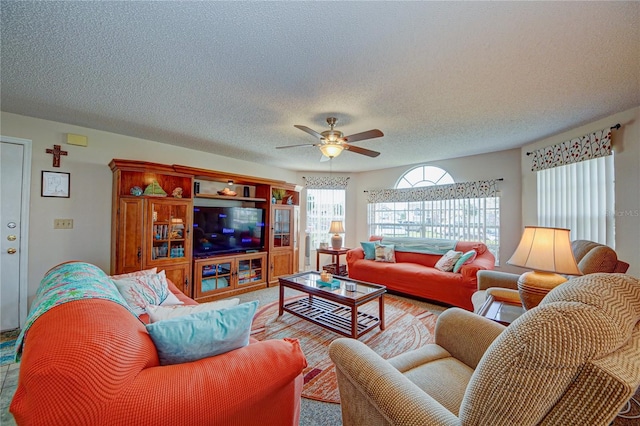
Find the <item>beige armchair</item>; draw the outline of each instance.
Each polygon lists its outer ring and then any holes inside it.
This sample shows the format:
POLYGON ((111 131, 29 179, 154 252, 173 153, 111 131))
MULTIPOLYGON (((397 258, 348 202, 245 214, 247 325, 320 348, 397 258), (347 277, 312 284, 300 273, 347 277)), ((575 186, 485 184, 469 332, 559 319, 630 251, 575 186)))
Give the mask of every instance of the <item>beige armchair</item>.
POLYGON ((434 343, 388 360, 383 359, 358 340, 339 338, 330 345, 329 353, 336 367, 344 425, 563 425, 572 424, 609 425, 640 384, 640 284, 637 278, 621 274, 593 274, 574 279, 552 290, 537 307, 526 312, 507 328, 475 314, 456 308, 449 308, 438 317, 434 343))
MULTIPOLYGON (((618 259, 615 251, 609 247, 595 242, 584 240, 576 240, 571 243, 572 250, 580 271, 584 275, 601 272, 606 273, 624 273, 629 269, 629 264, 618 259)), ((509 273, 491 270, 478 271, 477 277, 478 291, 472 295, 472 303, 474 308, 474 312, 478 312, 480 308, 486 299, 486 290, 492 288, 492 293, 499 298, 517 303, 521 303, 517 290, 517 282, 520 276, 519 274, 509 273), (509 289, 515 291, 497 291, 493 288, 509 289)))

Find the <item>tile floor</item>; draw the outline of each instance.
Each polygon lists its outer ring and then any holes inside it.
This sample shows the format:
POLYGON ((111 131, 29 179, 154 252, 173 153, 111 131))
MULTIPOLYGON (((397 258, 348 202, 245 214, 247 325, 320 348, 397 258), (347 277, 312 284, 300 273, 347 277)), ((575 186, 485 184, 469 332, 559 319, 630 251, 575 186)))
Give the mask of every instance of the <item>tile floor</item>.
POLYGON ((4 366, 0 366, 0 378, 1 382, 0 399, 0 425, 5 426, 12 426, 16 424, 12 416, 9 412, 9 406, 13 397, 18 381, 19 363, 13 363, 4 366))

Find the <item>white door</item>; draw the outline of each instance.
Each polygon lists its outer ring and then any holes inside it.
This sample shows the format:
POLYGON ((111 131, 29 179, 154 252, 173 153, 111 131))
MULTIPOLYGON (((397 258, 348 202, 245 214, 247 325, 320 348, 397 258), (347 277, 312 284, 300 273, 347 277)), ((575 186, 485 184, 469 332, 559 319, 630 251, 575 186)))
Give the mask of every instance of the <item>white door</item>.
POLYGON ((5 137, 0 137, 0 291, 0 331, 20 328, 26 318, 27 310, 27 235, 31 145, 31 141, 5 137))

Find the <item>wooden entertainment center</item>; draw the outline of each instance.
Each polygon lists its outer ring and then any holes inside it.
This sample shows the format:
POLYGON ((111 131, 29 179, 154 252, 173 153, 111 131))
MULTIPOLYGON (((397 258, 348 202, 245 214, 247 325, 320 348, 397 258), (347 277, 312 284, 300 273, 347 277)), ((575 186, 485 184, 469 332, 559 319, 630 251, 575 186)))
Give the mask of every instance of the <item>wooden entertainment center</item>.
POLYGON ((166 272, 167 277, 188 296, 200 302, 214 300, 278 284, 279 277, 298 272, 299 242, 299 188, 294 184, 279 181, 177 165, 167 165, 133 160, 113 159, 109 165, 113 173, 111 259, 111 275, 122 274, 155 267, 166 272), (193 206, 223 206, 254 207, 264 210, 265 236, 263 249, 244 252, 217 254, 193 258, 193 206), (154 182, 167 194, 135 195, 137 187, 143 190, 154 182), (217 192, 225 187, 235 191, 238 195, 221 195, 217 192))

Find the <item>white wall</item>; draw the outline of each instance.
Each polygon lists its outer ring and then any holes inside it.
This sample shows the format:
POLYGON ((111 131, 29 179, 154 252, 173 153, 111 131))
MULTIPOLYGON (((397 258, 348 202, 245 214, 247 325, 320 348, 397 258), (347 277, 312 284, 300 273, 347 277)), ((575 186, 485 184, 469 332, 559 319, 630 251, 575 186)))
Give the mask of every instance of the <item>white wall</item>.
POLYGON ((112 173, 108 165, 113 158, 137 160, 167 164, 177 164, 280 180, 295 183, 296 173, 280 169, 141 139, 2 112, 0 116, 0 131, 2 135, 33 140, 29 234, 29 250, 28 295, 30 303, 45 272, 56 264, 70 260, 80 260, 93 263, 109 273, 110 259, 112 173), (41 170, 70 172, 70 198, 41 198, 41 170), (65 144, 66 133, 74 133, 89 136, 88 148, 65 144), (61 167, 53 169, 52 164, 52 155, 46 153, 55 143, 69 154, 61 157, 61 167), (74 228, 70 230, 53 229, 54 218, 69 218, 74 220, 74 228))
MULTIPOLYGON (((509 150, 480 155, 433 162, 427 164, 440 167, 450 173, 456 182, 463 182, 503 178, 498 187, 501 193, 500 212, 501 217, 500 264, 496 266, 497 270, 513 271, 517 269, 505 264, 518 244, 522 229, 521 218, 520 149, 509 150)), ((360 242, 368 240, 367 217, 367 203, 365 190, 393 188, 398 179, 407 171, 416 165, 392 168, 354 174, 348 183, 348 205, 347 212, 351 213, 347 219, 347 227, 345 237, 345 245, 349 247, 358 247, 360 242), (356 209, 352 210, 353 203, 356 209)))
POLYGON ((630 267, 627 273, 636 277, 640 277, 640 106, 605 118, 571 130, 524 146, 521 153, 523 225, 536 225, 537 185, 535 172, 531 171, 531 158, 526 156, 526 152, 566 141, 620 123, 622 127, 612 132, 612 143, 614 151, 615 171, 615 249, 620 259, 630 263, 630 267))

